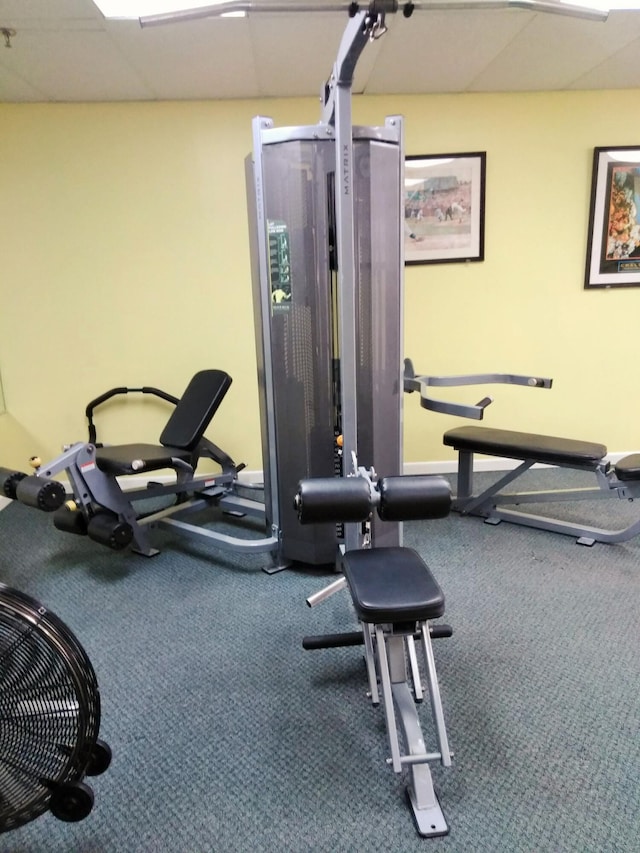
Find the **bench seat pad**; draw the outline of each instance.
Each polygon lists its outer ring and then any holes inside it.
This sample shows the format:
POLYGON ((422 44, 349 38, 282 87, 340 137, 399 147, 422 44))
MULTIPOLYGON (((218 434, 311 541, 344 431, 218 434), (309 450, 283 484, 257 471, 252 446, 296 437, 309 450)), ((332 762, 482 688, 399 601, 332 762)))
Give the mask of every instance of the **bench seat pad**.
POLYGON ((631 454, 618 461, 615 465, 615 472, 619 480, 624 481, 635 481, 640 480, 640 454, 631 454))
POLYGON ((596 466, 607 455, 607 447, 601 444, 551 436, 472 426, 465 426, 446 431, 443 440, 445 445, 454 447, 457 451, 464 450, 488 455, 534 461, 552 465, 575 464, 596 466))
POLYGON ((428 567, 416 551, 401 546, 346 551, 342 560, 344 573, 350 589, 355 609, 361 621, 371 623, 393 623, 421 621, 438 617, 444 613, 444 595, 428 567))
POLYGON ((96 450, 96 464, 99 469, 106 473, 117 476, 139 473, 173 467, 171 459, 176 458, 188 464, 190 463, 192 454, 187 450, 159 445, 141 444, 128 444, 124 445, 105 446, 96 450), (134 468, 132 462, 141 460, 145 463, 142 468, 134 468))

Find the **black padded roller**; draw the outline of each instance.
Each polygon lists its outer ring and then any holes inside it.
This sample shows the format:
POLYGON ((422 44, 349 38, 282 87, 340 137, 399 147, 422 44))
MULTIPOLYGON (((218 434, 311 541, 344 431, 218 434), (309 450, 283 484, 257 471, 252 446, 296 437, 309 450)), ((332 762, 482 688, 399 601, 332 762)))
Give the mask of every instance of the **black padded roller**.
POLYGON ((90 538, 114 550, 120 550, 129 545, 133 537, 133 530, 130 524, 120 521, 117 516, 106 512, 100 512, 93 516, 88 523, 87 528, 87 533, 90 538))
POLYGON ((16 489, 16 498, 22 503, 39 509, 46 512, 51 512, 56 510, 65 502, 66 494, 63 484, 58 481, 32 475, 25 477, 18 482, 16 489))
POLYGON ((299 520, 303 524, 329 522, 356 522, 365 520, 370 515, 372 507, 371 493, 368 481, 362 477, 333 477, 329 478, 319 478, 300 481, 294 504, 299 520))
POLYGON ((87 522, 83 512, 79 509, 65 503, 60 508, 56 510, 53 516, 53 522, 55 527, 62 531, 82 535, 87 535, 87 522))
POLYGON ((10 469, 0 468, 0 494, 9 499, 14 500, 16 499, 16 488, 18 483, 28 475, 26 473, 10 469))
POLYGON ((451 488, 449 482, 442 477, 433 475, 409 475, 382 478, 378 484, 380 499, 378 514, 383 521, 396 521, 443 518, 449 514, 451 505, 451 488))

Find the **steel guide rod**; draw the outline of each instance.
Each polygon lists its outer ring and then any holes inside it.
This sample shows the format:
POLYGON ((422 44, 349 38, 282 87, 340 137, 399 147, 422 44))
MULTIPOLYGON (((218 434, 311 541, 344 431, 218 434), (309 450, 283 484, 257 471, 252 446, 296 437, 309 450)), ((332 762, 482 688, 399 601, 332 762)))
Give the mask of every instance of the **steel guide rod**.
MULTIPOLYGON (((326 123, 335 125, 336 196, 335 203, 336 214, 339 322, 340 406, 343 441, 343 477, 351 473, 352 459, 357 459, 357 402, 356 331, 357 327, 353 184, 353 137, 351 102, 351 86, 356 63, 369 38, 372 21, 368 13, 361 12, 351 19, 343 35, 330 84, 323 117, 326 123)), ((360 525, 351 523, 344 526, 346 550, 360 547, 360 525)))

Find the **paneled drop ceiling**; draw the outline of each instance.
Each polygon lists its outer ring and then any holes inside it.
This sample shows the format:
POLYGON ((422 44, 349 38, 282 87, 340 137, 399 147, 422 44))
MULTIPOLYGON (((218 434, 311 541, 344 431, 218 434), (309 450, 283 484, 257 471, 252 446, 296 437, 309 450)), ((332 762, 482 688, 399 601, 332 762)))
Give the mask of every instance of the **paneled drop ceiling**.
MULTIPOLYGON (((252 98, 318 95, 331 70, 347 19, 343 2, 335 12, 262 13, 244 18, 215 18, 142 29, 136 21, 106 21, 90 0, 0 0, 0 28, 16 31, 10 39, 0 38, 0 102, 72 102, 252 98)), ((418 11, 408 20, 400 14, 387 16, 389 31, 365 50, 357 66, 353 92, 371 94, 482 92, 640 88, 640 12, 611 12, 605 23, 515 9, 479 10, 418 11)))

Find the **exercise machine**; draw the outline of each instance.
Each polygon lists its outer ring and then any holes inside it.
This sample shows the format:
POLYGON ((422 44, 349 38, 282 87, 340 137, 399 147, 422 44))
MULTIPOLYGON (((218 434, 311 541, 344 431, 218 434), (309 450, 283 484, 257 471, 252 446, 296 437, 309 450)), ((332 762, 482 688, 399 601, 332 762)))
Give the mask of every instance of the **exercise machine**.
POLYGON ((277 549, 277 539, 265 532, 265 536, 253 538, 232 536, 186 519, 194 513, 215 508, 234 516, 247 516, 264 523, 264 504, 245 493, 252 486, 239 484, 238 475, 244 466, 236 464, 233 459, 204 435, 232 383, 231 377, 225 371, 210 369, 195 373, 180 399, 154 387, 111 389, 90 402, 86 409, 90 440, 71 445, 57 458, 43 465, 38 457, 31 460, 35 470, 32 475, 0 468, 0 488, 4 496, 52 514, 55 527, 63 531, 84 535, 114 550, 129 547, 146 557, 158 554, 148 533, 153 527, 161 527, 200 539, 222 550, 274 553, 277 549), (117 395, 135 392, 159 397, 174 407, 157 444, 131 444, 110 446, 98 443, 94 421, 95 409, 117 395), (144 486, 126 490, 125 484, 129 476, 143 477, 163 470, 171 473, 167 481, 149 479, 144 486), (218 473, 196 473, 201 460, 211 460, 221 469, 218 473), (64 474, 72 491, 54 477, 64 474), (171 504, 158 509, 158 502, 165 504, 168 498, 171 504), (155 509, 148 509, 150 500, 154 503, 155 509))
MULTIPOLYGON (((351 127, 350 83, 358 54, 384 28, 384 13, 360 12, 349 21, 330 82, 324 90, 321 122, 314 126, 277 129, 270 118, 256 117, 253 125, 254 149, 247 161, 257 355, 258 359, 266 515, 280 539, 281 562, 332 563, 343 531, 326 525, 316 528, 300 527, 291 503, 299 479, 340 475, 353 449, 366 466, 375 463, 382 476, 397 475, 401 469, 401 334, 402 300, 400 217, 403 152, 401 118, 388 116, 383 127, 351 127)), ((373 535, 380 544, 399 544, 398 527, 374 525, 373 535)))
POLYGON ((54 817, 67 822, 80 821, 88 816, 94 804, 94 793, 84 778, 103 774, 111 763, 111 748, 99 735, 101 716, 100 694, 95 672, 84 650, 73 633, 57 616, 28 595, 0 584, 0 770, 0 833, 18 828, 50 811, 54 817))
POLYGON ((363 524, 363 547, 341 551, 339 562, 343 577, 307 599, 308 606, 316 606, 341 589, 348 588, 360 627, 357 632, 305 637, 303 647, 310 650, 364 644, 369 693, 374 706, 383 705, 390 756, 388 762, 396 774, 408 774, 407 795, 418 833, 426 838, 448 834, 448 827, 434 788, 428 763, 439 760, 445 768, 451 765, 452 752, 449 747, 431 639, 451 636, 451 626, 431 621, 444 615, 444 595, 429 568, 415 550, 403 547, 371 547, 370 526, 374 511, 383 523, 413 519, 442 518, 449 513, 451 499, 450 486, 444 478, 432 476, 405 476, 378 478, 372 469, 357 468, 354 460, 354 476, 306 480, 299 483, 294 504, 300 522, 304 525, 343 521, 363 524), (415 641, 420 644, 438 748, 430 752, 427 748, 418 709, 425 695, 415 641))
POLYGON ((465 426, 446 431, 443 442, 458 452, 458 488, 454 508, 462 514, 481 516, 489 525, 505 521, 575 537, 578 544, 591 546, 597 542, 610 543, 624 542, 640 534, 640 517, 625 528, 615 530, 553 518, 509 507, 514 505, 550 503, 608 498, 632 501, 640 495, 640 454, 629 454, 614 464, 606 459, 607 449, 603 444, 552 436, 489 428, 465 426), (564 489, 514 492, 502 490, 536 464, 590 472, 595 476, 596 486, 564 489), (474 494, 474 454, 520 460, 519 464, 481 492, 474 494))
POLYGON ((389 116, 381 127, 354 127, 351 118, 351 85, 356 62, 365 46, 385 33, 385 11, 396 11, 396 3, 376 2, 361 11, 353 9, 331 75, 323 89, 321 121, 315 126, 277 129, 268 117, 253 120, 253 152, 246 162, 251 235, 256 345, 258 361, 267 519, 279 534, 281 563, 331 564, 344 575, 307 603, 316 603, 348 585, 361 630, 328 638, 306 638, 305 648, 322 648, 364 642, 370 690, 374 703, 383 702, 393 770, 410 773, 409 798, 420 835, 445 835, 447 826, 433 788, 428 762, 438 758, 447 767, 451 762, 431 643, 431 621, 444 613, 444 596, 428 567, 415 551, 402 547, 402 520, 439 517, 449 511, 450 489, 440 478, 402 478, 402 246, 403 124, 400 116, 389 116), (433 753, 425 748, 417 707, 423 695, 415 642, 421 642, 439 746, 433 753), (402 752, 397 726, 399 722, 406 748, 402 752))
MULTIPOLYGON (((345 574, 320 595, 321 599, 348 585, 360 624, 372 699, 379 702, 378 678, 381 684, 393 770, 410 772, 409 797, 420 835, 442 835, 448 830, 432 786, 428 762, 437 757, 446 767, 451 761, 433 658, 431 621, 444 613, 444 597, 427 566, 415 552, 402 546, 402 520, 413 516, 419 495, 401 490, 403 511, 391 509, 402 466, 402 410, 403 232, 402 197, 404 154, 402 118, 390 115, 379 128, 359 128, 352 125, 351 88, 356 63, 365 46, 385 34, 387 17, 402 5, 396 0, 346 4, 350 16, 331 75, 321 91, 321 122, 311 127, 275 128, 271 118, 258 116, 253 121, 253 150, 246 160, 247 185, 267 523, 278 540, 279 563, 335 564, 345 574), (415 707, 423 695, 415 651, 416 636, 422 641, 439 746, 437 753, 426 751, 415 707), (407 751, 400 751, 394 707, 399 713, 407 751)), ((283 11, 280 3, 225 2, 216 7, 147 17, 147 25, 238 11, 283 11)), ((517 0, 505 4, 562 13, 576 13, 565 4, 517 0)), ((287 4, 287 10, 309 11, 319 4, 287 4)), ((431 483, 441 510, 444 485, 431 483)), ((402 6, 405 17, 424 4, 408 2, 402 6)), ((342 635, 328 645, 350 644, 350 635, 342 635)))
MULTIPOLYGON (((510 507, 526 504, 539 504, 608 498, 632 501, 640 495, 640 454, 629 454, 614 464, 606 458, 608 451, 604 444, 553 436, 476 426, 460 426, 444 433, 443 443, 458 452, 458 470, 457 493, 452 508, 461 514, 483 517, 487 523, 496 525, 504 521, 576 537, 577 544, 591 546, 597 542, 610 543, 624 542, 640 534, 640 518, 623 528, 615 530, 558 519, 510 507), (503 491, 535 465, 551 466, 590 473, 595 476, 595 486, 549 490, 525 491, 503 491), (475 454, 520 462, 480 492, 474 491, 474 462, 475 454)), ((493 400, 488 396, 472 405, 435 399, 431 396, 430 387, 499 383, 514 384, 537 388, 552 388, 552 379, 508 374, 477 374, 449 377, 437 377, 417 374, 408 358, 405 362, 404 387, 408 394, 419 390, 421 405, 426 409, 478 420, 483 419, 485 409, 493 400)))

